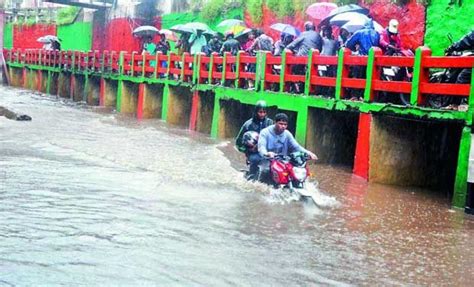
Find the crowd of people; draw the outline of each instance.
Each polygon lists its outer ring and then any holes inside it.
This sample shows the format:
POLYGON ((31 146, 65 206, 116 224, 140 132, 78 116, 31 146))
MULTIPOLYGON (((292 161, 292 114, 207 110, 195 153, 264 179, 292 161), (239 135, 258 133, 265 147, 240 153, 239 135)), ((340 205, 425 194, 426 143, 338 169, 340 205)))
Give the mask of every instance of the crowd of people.
MULTIPOLYGON (((340 47, 346 47, 361 55, 367 55, 368 51, 371 47, 380 46, 386 54, 391 54, 402 49, 402 43, 398 31, 398 20, 392 19, 386 29, 380 34, 374 30, 373 22, 369 21, 364 28, 357 31, 352 34, 345 29, 339 29, 339 34, 336 38, 330 25, 323 26, 318 29, 313 23, 309 21, 304 24, 304 30, 298 37, 284 32, 280 34, 280 38, 276 41, 272 38, 264 33, 262 29, 254 29, 249 32, 237 36, 232 32, 228 32, 223 35, 218 33, 212 34, 206 33, 202 30, 198 30, 194 33, 182 33, 180 38, 176 43, 175 47, 178 54, 187 52, 193 55, 199 53, 203 53, 209 55, 216 53, 222 55, 226 52, 236 55, 241 50, 253 55, 258 51, 268 51, 275 55, 281 55, 284 50, 290 51, 299 56, 306 56, 312 48, 320 51, 322 55, 335 55, 340 47)), ((160 35, 160 41, 150 49, 151 37, 147 38, 142 49, 150 53, 160 52, 165 53, 170 50, 170 46, 164 35, 160 35)))

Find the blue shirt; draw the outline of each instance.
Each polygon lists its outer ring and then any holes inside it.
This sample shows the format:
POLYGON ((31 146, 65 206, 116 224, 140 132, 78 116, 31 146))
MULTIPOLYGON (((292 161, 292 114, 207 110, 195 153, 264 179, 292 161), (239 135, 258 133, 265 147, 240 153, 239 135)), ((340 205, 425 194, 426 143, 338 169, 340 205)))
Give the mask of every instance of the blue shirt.
POLYGON ((287 129, 282 133, 278 135, 275 132, 275 125, 271 125, 260 132, 258 143, 258 151, 260 155, 265 156, 268 152, 272 152, 283 155, 288 155, 289 151, 293 152, 298 151, 304 152, 308 153, 308 151, 299 145, 291 133, 287 129))
POLYGON ((354 52, 357 44, 359 45, 359 55, 367 55, 371 47, 375 47, 379 46, 380 36, 373 28, 365 28, 355 32, 352 37, 348 39, 345 46, 354 52))

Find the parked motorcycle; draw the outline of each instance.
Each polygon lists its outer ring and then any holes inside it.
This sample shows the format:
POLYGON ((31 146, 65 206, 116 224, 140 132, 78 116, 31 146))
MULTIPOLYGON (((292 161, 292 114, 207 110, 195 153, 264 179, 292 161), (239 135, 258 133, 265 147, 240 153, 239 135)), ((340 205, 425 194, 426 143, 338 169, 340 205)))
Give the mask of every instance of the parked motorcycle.
MULTIPOLYGON (((392 66, 390 67, 383 67, 382 72, 381 79, 388 82, 393 81, 402 81, 411 82, 413 75, 413 68, 407 67, 392 66)), ((384 102, 391 102, 391 100, 395 98, 396 101, 403 105, 410 105, 410 94, 401 93, 397 93, 394 96, 394 93, 382 91, 379 95, 379 101, 384 102)), ((393 51, 391 56, 413 57, 414 53, 410 50, 402 50, 398 51, 393 51)))
MULTIPOLYGON (((459 105, 467 103, 467 98, 456 97, 439 95, 437 94, 427 95, 427 102, 430 107, 437 109, 443 108, 447 107, 452 104, 459 105)), ((431 74, 429 80, 430 83, 456 83, 458 76, 464 68, 448 68, 441 71, 431 74)), ((463 52, 457 52, 447 53, 446 56, 456 56, 465 57, 474 56, 474 52, 470 51, 465 51, 463 52)))
POLYGON ((272 185, 276 188, 288 189, 292 193, 296 194, 301 201, 310 201, 315 202, 312 196, 305 188, 306 179, 311 175, 306 162, 310 159, 309 155, 303 152, 295 152, 287 156, 281 155, 277 155, 273 158, 267 158, 260 164, 258 173, 257 174, 257 179, 262 182, 267 184, 272 185), (269 160, 269 171, 268 168, 268 162, 264 162, 269 160))

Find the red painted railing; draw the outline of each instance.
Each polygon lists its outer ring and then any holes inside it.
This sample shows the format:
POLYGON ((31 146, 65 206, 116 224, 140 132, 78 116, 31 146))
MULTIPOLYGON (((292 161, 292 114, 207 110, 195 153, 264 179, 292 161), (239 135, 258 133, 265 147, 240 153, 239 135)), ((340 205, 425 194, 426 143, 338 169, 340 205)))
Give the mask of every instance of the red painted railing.
POLYGON ((4 50, 4 56, 7 62, 54 67, 69 71, 78 71, 116 74, 154 78, 166 77, 188 83, 203 84, 220 84, 229 85, 234 82, 236 88, 245 88, 249 80, 260 81, 260 89, 284 92, 298 92, 310 95, 320 94, 322 88, 332 88, 337 100, 356 96, 369 102, 376 101, 375 95, 380 92, 401 93, 411 96, 411 104, 424 105, 427 95, 442 95, 450 97, 468 97, 472 91, 471 84, 430 83, 429 78, 430 69, 453 68, 474 68, 474 57, 432 57, 429 48, 419 48, 415 57, 384 56, 379 49, 375 49, 369 56, 354 56, 347 50, 343 51, 337 56, 323 56, 313 50, 309 57, 301 57, 288 53, 282 56, 274 56, 268 53, 263 53, 258 56, 251 56, 241 51, 237 56, 214 54, 210 57, 201 55, 195 57, 188 54, 180 55, 173 53, 166 55, 142 55, 135 53, 108 51, 75 52, 71 51, 47 51, 35 49, 24 50, 20 49, 4 50), (406 67, 413 71, 415 83, 402 79, 387 81, 381 77, 383 69, 391 66, 406 67), (256 67, 260 62, 264 67, 256 67), (323 67, 326 72, 321 73, 323 67), (328 66, 331 70, 327 73, 328 66))

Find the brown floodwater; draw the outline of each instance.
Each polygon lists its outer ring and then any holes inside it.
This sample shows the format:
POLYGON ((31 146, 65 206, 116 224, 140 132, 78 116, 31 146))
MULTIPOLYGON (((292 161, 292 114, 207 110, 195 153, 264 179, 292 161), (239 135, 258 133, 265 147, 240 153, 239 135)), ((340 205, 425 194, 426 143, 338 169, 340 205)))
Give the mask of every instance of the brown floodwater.
POLYGON ((31 115, 33 122, 18 122, 0 119, 0 285, 92 285, 269 286, 426 285, 444 286, 469 286, 474 279, 474 218, 450 207, 450 201, 439 193, 420 189, 371 184, 351 174, 350 168, 315 164, 309 187, 316 198, 317 206, 292 200, 264 185, 245 181, 239 169, 243 167, 243 156, 234 150, 230 141, 214 141, 207 136, 170 126, 159 120, 138 121, 126 116, 53 97, 20 90, 1 87, 0 105, 31 115))

